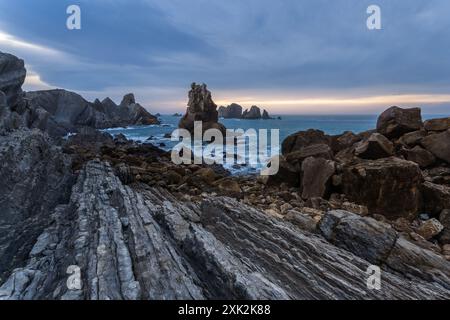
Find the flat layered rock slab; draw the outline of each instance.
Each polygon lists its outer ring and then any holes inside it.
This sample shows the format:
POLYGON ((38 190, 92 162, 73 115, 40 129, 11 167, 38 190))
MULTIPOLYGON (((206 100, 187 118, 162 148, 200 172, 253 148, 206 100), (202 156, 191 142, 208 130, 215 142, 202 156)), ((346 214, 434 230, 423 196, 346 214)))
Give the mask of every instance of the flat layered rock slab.
MULTIPOLYGON (((179 201, 166 191, 139 184, 124 186, 107 163, 91 160, 80 174, 72 192, 70 204, 58 207, 53 213, 53 222, 37 240, 25 265, 15 269, 0 288, 0 299, 277 299, 450 299, 450 286, 448 278, 448 263, 441 266, 440 275, 424 268, 419 276, 404 258, 419 260, 424 257, 440 263, 442 258, 407 242, 396 241, 393 250, 399 251, 398 255, 389 255, 382 266, 382 291, 368 290, 366 270, 372 264, 357 251, 327 240, 322 234, 305 231, 286 221, 269 217, 259 210, 225 197, 207 199, 201 204, 179 201), (69 290, 67 286, 67 267, 78 266, 82 277, 82 288, 69 290), (401 268, 392 269, 396 258, 401 268)), ((341 235, 353 231, 341 227, 341 235)), ((354 225, 357 230, 365 224, 361 222, 354 225)))

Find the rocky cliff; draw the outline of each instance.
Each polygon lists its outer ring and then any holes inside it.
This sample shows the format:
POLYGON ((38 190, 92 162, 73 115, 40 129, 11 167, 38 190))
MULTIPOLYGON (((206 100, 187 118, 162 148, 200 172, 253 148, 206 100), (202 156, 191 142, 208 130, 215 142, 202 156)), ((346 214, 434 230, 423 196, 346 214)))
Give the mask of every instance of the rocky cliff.
MULTIPOLYGON (((9 88, 0 101, 0 155, 2 180, 0 184, 0 299, 94 299, 433 299, 450 299, 450 264, 446 259, 446 248, 416 236, 415 230, 432 239, 438 223, 432 219, 422 225, 412 226, 407 223, 395 225, 372 214, 359 205, 343 201, 339 204, 323 199, 314 198, 305 203, 297 188, 277 181, 258 181, 253 177, 230 177, 223 168, 206 166, 176 166, 170 160, 170 155, 152 146, 135 143, 85 128, 59 147, 47 133, 37 128, 30 128, 29 105, 23 102, 19 85, 0 83, 0 88, 9 88), (370 290, 367 285, 367 268, 375 264, 382 269, 382 290, 370 290)), ((321 181, 334 180, 335 150, 345 151, 349 144, 369 142, 369 134, 357 136, 348 133, 334 138, 312 131, 307 134, 298 134, 284 146, 289 155, 299 150, 298 156, 284 160, 283 172, 327 168, 324 173, 307 176, 323 191, 321 181), (305 149, 304 142, 308 139, 323 142, 305 149)), ((437 160, 423 182, 419 178, 402 187, 414 191, 417 182, 421 197, 435 198, 425 203, 436 211, 447 207, 446 167, 442 165, 446 154, 429 146, 437 160)), ((350 174, 360 173, 359 177, 376 177, 377 170, 387 170, 378 177, 380 186, 389 186, 382 181, 412 175, 418 167, 412 162, 400 159, 383 158, 390 166, 377 163, 380 159, 360 160, 365 167, 350 170, 350 174)), ((207 92, 195 87, 190 104, 195 115, 215 111, 207 92)), ((411 136, 399 138, 412 144, 433 145, 446 130, 427 132, 418 140, 411 136)), ((133 96, 126 96, 121 107, 134 105, 133 96)), ((443 129, 443 122, 435 121, 423 126, 443 129)), ((443 209, 441 220, 449 221, 450 214, 443 209)), ((379 138, 370 140, 368 151, 376 141, 387 142, 379 138)), ((376 147, 383 154, 391 148, 376 147)), ((440 230, 448 240, 448 229, 440 230)), ((299 176, 291 174, 286 177, 299 180, 299 176)), ((317 189, 310 189, 307 194, 316 193, 317 189)), ((205 118, 215 120, 213 113, 205 118)))
POLYGON ((189 96, 188 107, 186 113, 179 122, 179 128, 186 129, 192 133, 194 130, 194 122, 201 122, 202 124, 203 131, 210 129, 217 129, 224 133, 226 129, 222 124, 218 122, 218 115, 217 106, 212 99, 211 92, 207 88, 206 84, 199 85, 195 83, 192 83, 188 96, 189 96))

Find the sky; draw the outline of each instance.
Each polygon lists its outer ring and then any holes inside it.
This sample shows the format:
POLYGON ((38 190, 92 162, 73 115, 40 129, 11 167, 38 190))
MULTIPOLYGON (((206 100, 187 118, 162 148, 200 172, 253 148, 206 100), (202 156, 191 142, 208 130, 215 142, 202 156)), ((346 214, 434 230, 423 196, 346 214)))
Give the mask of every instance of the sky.
POLYGON ((0 51, 14 54, 25 60, 28 73, 24 90, 63 88, 78 92, 88 100, 109 97, 119 103, 124 93, 133 92, 140 103, 152 112, 166 113, 181 112, 186 108, 188 90, 192 82, 207 83, 218 106, 235 102, 247 107, 255 104, 267 109, 273 114, 337 114, 342 113, 365 114, 377 113, 392 105, 407 107, 421 106, 425 114, 450 114, 450 1, 444 0, 206 0, 0 0, 0 51), (381 30, 369 30, 366 25, 368 5, 378 5, 381 10, 381 30), (74 4, 81 8, 81 30, 67 30, 67 7, 74 4))

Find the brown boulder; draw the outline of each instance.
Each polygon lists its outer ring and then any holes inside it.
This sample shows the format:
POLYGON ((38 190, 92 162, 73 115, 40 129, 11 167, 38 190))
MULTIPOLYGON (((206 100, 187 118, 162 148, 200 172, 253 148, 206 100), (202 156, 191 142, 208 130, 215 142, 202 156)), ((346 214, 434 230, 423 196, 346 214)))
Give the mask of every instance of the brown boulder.
POLYGON ((308 146, 302 147, 299 151, 295 151, 286 155, 286 161, 293 165, 297 165, 302 163, 305 158, 312 157, 318 157, 330 160, 334 159, 333 158, 333 154, 330 147, 326 144, 316 144, 308 146))
POLYGON ((289 136, 283 141, 282 146, 282 154, 285 155, 292 152, 301 150, 304 147, 316 144, 329 144, 331 138, 322 131, 320 130, 310 129, 306 131, 301 131, 296 133, 289 136))
POLYGON ((421 142, 422 146, 433 154, 438 158, 450 164, 450 129, 444 132, 436 134, 432 134, 424 138, 421 142))
POLYGON ((406 146, 413 146, 418 145, 423 138, 427 135, 427 132, 424 130, 419 130, 417 131, 411 132, 404 135, 398 140, 398 144, 399 143, 406 146))
POLYGON ((267 176, 266 184, 270 186, 271 185, 278 185, 282 183, 286 183, 290 186, 294 187, 298 187, 300 182, 299 171, 292 165, 286 161, 285 157, 280 155, 279 158, 279 169, 276 175, 267 176))
POLYGON ((415 146, 413 149, 408 149, 404 148, 403 147, 402 152, 407 160, 410 161, 417 163, 421 168, 425 168, 430 166, 434 164, 436 160, 436 159, 433 154, 419 146, 415 146))
POLYGON ((424 126, 425 130, 430 131, 444 131, 450 129, 450 117, 446 117, 448 118, 444 118, 434 119, 428 120, 424 122, 424 126))
POLYGON ((397 158, 392 157, 378 160, 365 160, 357 164, 345 167, 343 173, 342 191, 353 202, 367 206, 371 214, 377 214, 385 216, 392 219, 403 217, 410 219, 416 217, 419 211, 420 205, 420 193, 419 188, 423 178, 419 166, 415 163, 397 158))
POLYGON ((421 108, 415 108, 405 109, 394 106, 388 109, 381 114, 378 119, 377 124, 377 132, 389 138, 396 138, 400 137, 406 133, 414 131, 421 129, 423 125, 422 121, 421 112, 421 108))
POLYGON ((362 142, 356 147, 355 151, 355 155, 361 158, 366 159, 370 159, 374 160, 376 159, 385 158, 393 155, 394 147, 392 143, 384 136, 378 133, 373 133, 368 139, 362 142))
POLYGON ((422 184, 421 189, 423 205, 423 210, 431 214, 436 216, 440 214, 444 209, 450 209, 450 187, 445 186, 436 184, 427 181, 422 184))
POLYGON ((302 199, 308 199, 317 197, 322 198, 324 197, 330 184, 332 177, 335 171, 335 165, 334 161, 327 160, 322 158, 317 158, 309 157, 303 161, 302 166, 302 199))

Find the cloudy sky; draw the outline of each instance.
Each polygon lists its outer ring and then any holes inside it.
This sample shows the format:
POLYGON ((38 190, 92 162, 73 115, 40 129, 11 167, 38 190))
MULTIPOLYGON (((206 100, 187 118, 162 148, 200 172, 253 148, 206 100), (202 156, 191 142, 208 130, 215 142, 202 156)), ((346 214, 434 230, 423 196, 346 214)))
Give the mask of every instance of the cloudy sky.
POLYGON ((28 72, 26 90, 33 90, 59 87, 79 92, 89 100, 109 96, 118 102, 126 92, 135 92, 138 101, 153 112, 167 113, 184 110, 190 83, 194 81, 207 83, 217 104, 239 103, 247 107, 255 103, 277 114, 312 113, 375 113, 391 105, 422 106, 426 113, 450 114, 450 1, 446 0, 250 0, 32 0, 0 0, 0 51, 10 52, 26 60, 28 72), (74 3, 81 7, 82 30, 66 29, 66 8, 74 3), (367 6, 375 4, 381 8, 382 30, 370 31, 366 28, 367 6))

